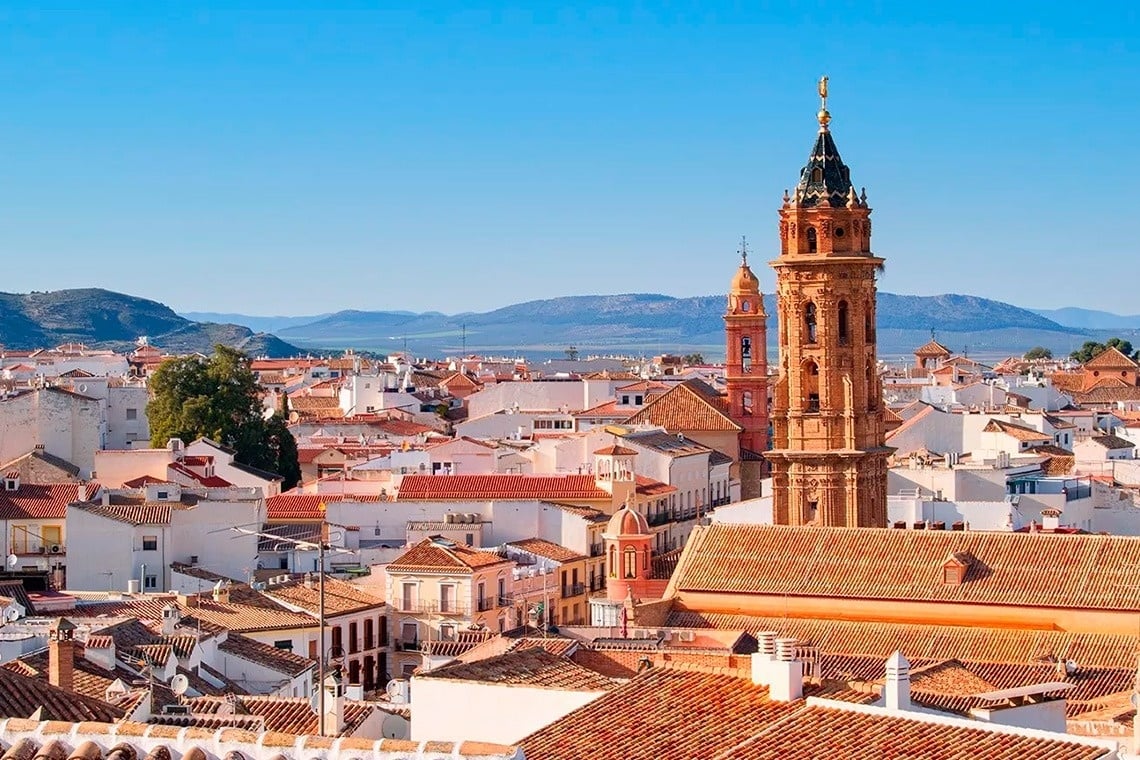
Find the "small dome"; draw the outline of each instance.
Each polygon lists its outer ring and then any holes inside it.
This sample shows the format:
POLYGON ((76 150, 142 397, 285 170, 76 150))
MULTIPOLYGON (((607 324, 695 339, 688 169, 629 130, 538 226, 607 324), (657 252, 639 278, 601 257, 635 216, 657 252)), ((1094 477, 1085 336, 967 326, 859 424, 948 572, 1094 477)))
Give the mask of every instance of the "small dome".
POLYGON ((760 285, 759 281, 746 262, 742 262, 735 275, 732 281, 730 292, 734 294, 749 294, 760 295, 760 285))
POLYGON ((606 534, 611 536, 650 535, 648 523, 644 517, 630 508, 627 504, 612 516, 607 527, 606 534))

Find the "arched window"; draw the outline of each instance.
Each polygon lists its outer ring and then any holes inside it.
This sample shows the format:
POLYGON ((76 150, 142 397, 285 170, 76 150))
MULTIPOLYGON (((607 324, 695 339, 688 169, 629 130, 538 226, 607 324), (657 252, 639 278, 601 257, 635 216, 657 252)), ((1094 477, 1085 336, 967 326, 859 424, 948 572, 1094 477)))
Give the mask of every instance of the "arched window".
POLYGON ((750 336, 745 336, 741 338, 741 357, 742 371, 747 373, 751 371, 752 361, 752 342, 750 336))
POLYGON ((624 550, 624 565, 623 574, 625 579, 634 579, 637 575, 637 567, 636 548, 629 547, 624 550))
POLYGON ((741 396, 742 402, 742 407, 741 411, 744 416, 753 416, 753 395, 752 391, 744 391, 741 396))
POLYGON ((820 412, 819 378, 818 366, 815 362, 809 359, 803 363, 802 385, 803 391, 804 411, 811 413, 816 413, 820 412))
POLYGON ((609 577, 617 577, 618 562, 617 559, 617 549, 612 545, 609 550, 609 577))
POLYGON ((817 233, 814 227, 809 226, 806 231, 807 244, 809 253, 817 253, 817 233))
POLYGON ((823 173, 821 168, 816 167, 811 170, 811 183, 817 183, 823 181, 823 173))
POLYGON ((809 301, 804 308, 804 337, 806 342, 813 344, 817 342, 817 312, 815 304, 809 301))
POLYGON ((846 301, 840 301, 838 305, 838 318, 837 323, 839 344, 845 345, 849 342, 848 319, 848 306, 846 301))

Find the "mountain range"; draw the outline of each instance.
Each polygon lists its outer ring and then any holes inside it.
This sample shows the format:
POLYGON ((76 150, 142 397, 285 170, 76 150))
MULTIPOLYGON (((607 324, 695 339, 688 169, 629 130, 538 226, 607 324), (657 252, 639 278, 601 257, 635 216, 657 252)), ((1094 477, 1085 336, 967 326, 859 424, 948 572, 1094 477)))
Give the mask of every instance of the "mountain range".
POLYGON ((0 345, 7 349, 22 350, 49 347, 70 342, 83 343, 93 347, 128 351, 140 337, 146 337, 152 345, 177 353, 199 352, 211 353, 215 344, 231 345, 253 355, 288 356, 298 353, 299 349, 268 333, 256 333, 248 327, 231 323, 196 322, 180 316, 168 307, 155 301, 100 289, 75 289, 25 294, 0 293, 0 345))
MULTIPOLYGON (((209 351, 219 342, 259 356, 287 356, 309 351, 338 352, 348 348, 381 352, 406 349, 419 356, 438 356, 461 351, 546 358, 562 355, 574 345, 580 354, 654 354, 668 352, 701 352, 711 361, 722 356, 724 295, 679 298, 654 294, 586 295, 531 301, 480 313, 460 313, 349 310, 303 317, 265 317, 197 312, 180 315, 157 301, 96 289, 0 295, 0 344, 12 350, 75 342, 127 351, 141 335, 162 349, 176 352, 209 351)), ((880 293, 878 303, 879 350, 883 358, 897 361, 934 336, 948 348, 984 358, 1019 354, 1038 344, 1065 355, 1087 340, 1102 340, 1114 335, 1140 341, 1140 318, 1075 308, 1033 311, 994 300, 965 295, 915 296, 880 293)), ((771 353, 775 351, 776 326, 774 297, 765 297, 771 353)))

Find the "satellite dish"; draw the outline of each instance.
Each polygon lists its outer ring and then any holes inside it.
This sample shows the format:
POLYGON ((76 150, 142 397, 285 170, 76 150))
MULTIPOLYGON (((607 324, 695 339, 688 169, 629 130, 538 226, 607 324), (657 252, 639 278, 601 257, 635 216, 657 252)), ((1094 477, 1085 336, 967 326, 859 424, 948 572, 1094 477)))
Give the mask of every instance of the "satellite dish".
POLYGON ((320 696, 319 692, 314 692, 310 699, 310 705, 311 711, 315 714, 319 714, 320 710, 320 696))
POLYGON ((3 614, 5 622, 15 622, 20 616, 19 610, 12 606, 6 607, 3 614))
POLYGON ((6 563, 8 568, 14 568, 18 562, 18 557, 14 554, 10 554, 7 556, 6 563))
POLYGON ((1072 675, 1076 673, 1078 669, 1078 665, 1076 661, 1072 659, 1065 660, 1065 671, 1067 675, 1072 675))
POLYGON ((406 723, 399 715, 389 714, 383 719, 382 726, 382 737, 390 739, 408 739, 408 733, 406 723))
POLYGON ((189 688, 190 684, 189 680, 185 674, 177 674, 171 678, 170 685, 171 690, 176 696, 181 696, 185 694, 189 688))

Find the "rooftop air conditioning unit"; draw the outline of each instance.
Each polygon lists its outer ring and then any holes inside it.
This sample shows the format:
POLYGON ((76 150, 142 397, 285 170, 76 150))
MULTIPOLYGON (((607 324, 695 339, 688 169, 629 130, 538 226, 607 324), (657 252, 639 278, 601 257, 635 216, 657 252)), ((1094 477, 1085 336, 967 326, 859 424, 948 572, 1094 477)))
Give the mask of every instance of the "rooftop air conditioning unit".
POLYGON ((163 715, 189 715, 191 711, 189 705, 175 704, 168 704, 163 707, 163 715))
POLYGON ((52 544, 49 549, 50 553, 54 554, 58 554, 62 552, 62 546, 59 544, 52 544))

